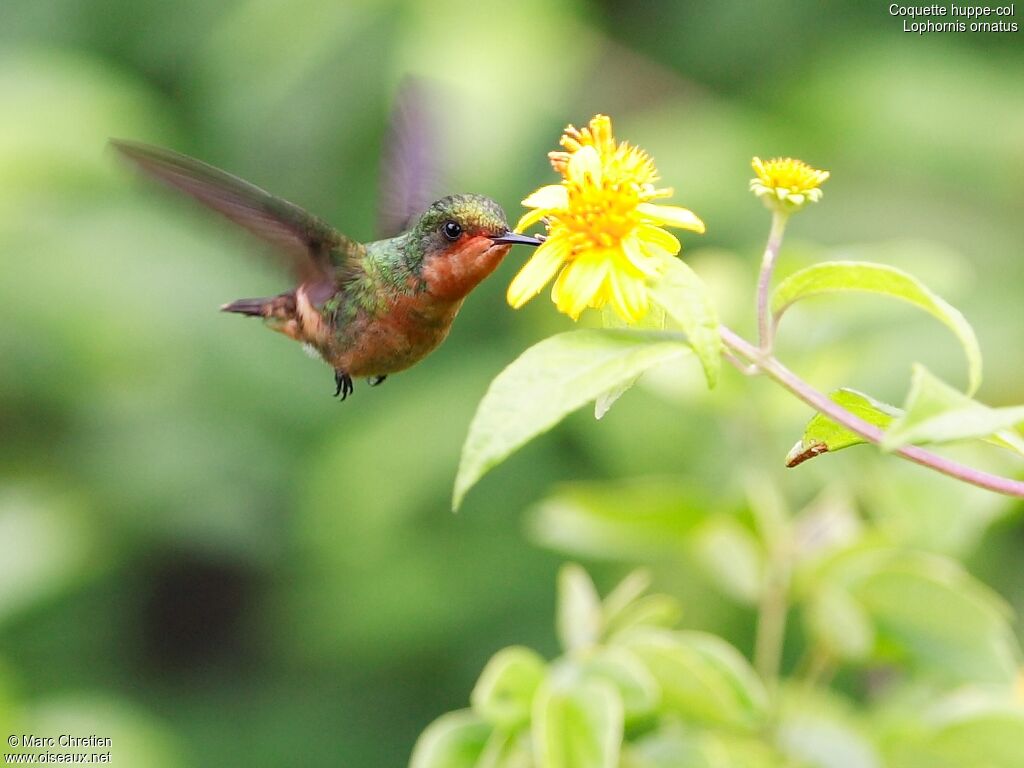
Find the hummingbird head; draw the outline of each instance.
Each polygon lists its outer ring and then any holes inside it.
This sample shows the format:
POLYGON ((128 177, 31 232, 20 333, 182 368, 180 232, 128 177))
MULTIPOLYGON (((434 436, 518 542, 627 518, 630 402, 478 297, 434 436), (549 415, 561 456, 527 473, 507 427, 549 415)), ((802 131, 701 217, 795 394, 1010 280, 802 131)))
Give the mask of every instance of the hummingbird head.
POLYGON ((412 240, 410 249, 418 259, 418 270, 429 291, 440 298, 459 300, 463 298, 496 268, 514 243, 536 246, 543 242, 536 238, 514 233, 509 230, 504 212, 496 202, 485 196, 463 194, 446 197, 432 203, 409 233, 412 240))

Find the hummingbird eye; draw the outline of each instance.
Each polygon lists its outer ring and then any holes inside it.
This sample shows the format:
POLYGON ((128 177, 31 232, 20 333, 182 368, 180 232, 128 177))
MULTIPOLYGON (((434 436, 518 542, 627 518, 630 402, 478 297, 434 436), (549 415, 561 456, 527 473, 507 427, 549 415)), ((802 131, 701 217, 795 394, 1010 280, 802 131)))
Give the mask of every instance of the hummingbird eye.
POLYGON ((447 220, 442 226, 442 232, 447 239, 451 241, 457 240, 463 232, 461 225, 453 220, 447 220))

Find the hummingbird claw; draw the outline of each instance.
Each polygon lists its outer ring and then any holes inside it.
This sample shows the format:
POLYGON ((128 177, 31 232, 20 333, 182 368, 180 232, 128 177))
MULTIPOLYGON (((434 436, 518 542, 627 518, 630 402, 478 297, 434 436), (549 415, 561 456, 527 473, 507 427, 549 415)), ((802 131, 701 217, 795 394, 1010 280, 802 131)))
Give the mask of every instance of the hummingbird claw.
POLYGON ((335 398, 340 396, 340 400, 343 401, 354 391, 354 387, 352 379, 348 374, 340 370, 335 370, 336 391, 334 394, 335 398))
POLYGON ((387 375, 377 375, 379 376, 374 376, 367 379, 368 386, 375 387, 386 381, 387 375))

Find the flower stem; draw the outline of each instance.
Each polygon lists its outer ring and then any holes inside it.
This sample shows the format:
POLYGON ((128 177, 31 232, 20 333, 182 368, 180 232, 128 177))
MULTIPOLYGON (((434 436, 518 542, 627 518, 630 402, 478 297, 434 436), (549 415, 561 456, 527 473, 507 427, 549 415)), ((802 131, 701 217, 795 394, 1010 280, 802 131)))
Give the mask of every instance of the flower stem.
POLYGON ((780 498, 774 486, 765 479, 755 475, 748 484, 749 503, 766 552, 764 577, 759 601, 754 653, 754 666, 773 698, 778 690, 789 602, 789 593, 793 555, 791 522, 784 501, 780 498))
MULTIPOLYGON (((742 357, 804 402, 833 421, 868 441, 877 444, 882 440, 884 433, 880 428, 867 422, 843 408, 796 375, 770 354, 756 347, 722 324, 719 328, 721 337, 726 347, 742 357)), ((966 466, 917 446, 907 445, 893 451, 903 458, 964 482, 999 493, 1024 499, 1024 482, 991 474, 966 466)))
POLYGON ((780 250, 789 214, 776 210, 773 215, 770 233, 763 256, 757 290, 757 313, 760 350, 766 353, 771 351, 773 341, 773 325, 770 321, 768 303, 770 285, 773 272, 780 250))
POLYGON ((778 686, 788 608, 786 595, 788 590, 788 572, 777 563, 769 563, 765 581, 760 598, 755 641, 754 660, 755 669, 767 686, 770 694, 774 697, 778 686))

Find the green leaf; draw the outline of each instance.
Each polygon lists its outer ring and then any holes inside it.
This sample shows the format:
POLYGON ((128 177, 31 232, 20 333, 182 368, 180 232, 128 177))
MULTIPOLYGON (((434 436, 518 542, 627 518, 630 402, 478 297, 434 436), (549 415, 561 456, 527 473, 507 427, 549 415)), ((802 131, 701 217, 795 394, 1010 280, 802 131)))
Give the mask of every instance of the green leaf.
POLYGON ((692 531, 720 501, 712 498, 705 492, 673 478, 645 478, 614 482, 592 482, 564 484, 531 510, 529 525, 534 538, 546 546, 589 557, 614 558, 632 562, 661 557, 678 557, 684 555, 692 531))
POLYGON ((645 594, 651 584, 651 575, 648 569, 639 568, 631 572, 625 577, 607 594, 602 602, 602 613, 606 624, 615 620, 617 616, 645 594))
POLYGON ((531 755, 530 736, 528 729, 515 732, 496 730, 491 735, 474 768, 535 768, 531 755))
MULTIPOLYGON (((606 305, 602 310, 602 327, 609 329, 628 329, 660 331, 665 329, 665 312, 660 306, 652 306, 646 315, 639 321, 631 326, 625 323, 611 307, 606 305)), ((614 387, 598 396, 595 402, 595 419, 600 420, 623 394, 634 386, 640 378, 639 375, 614 387)))
POLYGON ((875 629, 866 611, 844 588, 835 585, 823 584, 812 593, 805 607, 804 618, 809 635, 822 647, 836 658, 858 660, 866 658, 873 649, 875 640, 875 629))
POLYGON ((558 606, 556 623, 558 636, 563 649, 567 652, 592 646, 598 642, 601 628, 601 602, 592 580, 583 568, 574 564, 567 564, 560 569, 558 576, 558 606))
POLYGON ((621 647, 610 646, 602 648, 581 662, 581 670, 585 679, 604 679, 615 687, 623 704, 626 720, 643 717, 650 714, 658 704, 660 697, 660 690, 657 682, 642 662, 631 652, 621 647))
POLYGON ((623 749, 621 768, 778 768, 786 764, 784 758, 769 746, 766 740, 754 735, 687 727, 671 721, 662 724, 655 730, 629 742, 623 749))
POLYGON ((717 384, 722 361, 723 347, 719 331, 719 322, 716 308, 704 283, 686 263, 678 259, 670 259, 668 267, 662 278, 651 290, 651 297, 685 333, 703 367, 708 386, 712 388, 717 384))
POLYGON ((473 710, 491 724, 504 729, 515 729, 528 721, 534 694, 546 675, 546 666, 543 658, 530 649, 516 646, 504 649, 493 656, 484 669, 472 692, 470 700, 473 710))
POLYGON ((897 657, 909 657, 918 663, 954 680, 1009 684, 1015 679, 1020 650, 1009 623, 1009 610, 1002 600, 983 584, 970 576, 953 559, 894 551, 884 558, 871 552, 861 574, 849 585, 850 594, 867 612, 876 627, 879 649, 897 657))
POLYGON ((550 678, 541 687, 535 700, 532 719, 532 735, 537 768, 617 768, 623 735, 624 723, 623 705, 614 687, 603 680, 581 680, 569 681, 550 678))
POLYGON ((548 430, 577 408, 655 366, 679 357, 689 350, 683 338, 677 334, 631 331, 593 330, 589 329, 564 333, 548 338, 527 350, 495 378, 477 409, 464 444, 453 496, 453 508, 457 509, 468 491, 483 475, 528 441, 548 430))
POLYGON ((601 637, 606 640, 621 632, 637 627, 651 627, 672 628, 677 624, 682 614, 682 609, 678 601, 669 595, 661 594, 646 595, 642 594, 650 586, 650 573, 644 569, 638 569, 631 573, 607 595, 602 604, 603 623, 601 637))
POLYGON ((804 686, 793 685, 783 688, 776 741, 779 748, 797 765, 809 768, 883 768, 884 763, 878 749, 868 735, 865 725, 857 717, 857 710, 837 694, 828 689, 815 689, 804 686))
POLYGON ((424 731, 416 742, 410 762, 410 768, 474 768, 487 743, 492 730, 490 726, 469 710, 463 710, 446 714, 437 719, 424 731))
POLYGON ((1019 706, 1015 710, 1007 707, 1000 711, 965 714, 946 722, 930 741, 933 753, 942 756, 961 768, 974 768, 979 765, 988 768, 1018 768, 1024 764, 1024 711, 1019 706))
POLYGON ((772 311, 777 325, 787 308, 797 301, 810 297, 840 291, 858 291, 886 295, 906 301, 933 315, 954 333, 962 345, 968 364, 968 394, 973 394, 981 383, 982 367, 980 347, 973 330, 960 312, 928 289, 911 275, 889 266, 867 262, 823 262, 795 272, 780 283, 772 297, 772 311))
POLYGON ((693 545, 697 561, 703 569, 726 594, 746 604, 754 604, 761 593, 764 573, 763 558, 759 543, 753 534, 731 517, 718 516, 699 529, 694 538, 693 545))
POLYGON ((662 708, 692 719, 710 724, 749 728, 755 728, 762 722, 767 711, 767 695, 763 685, 744 657, 733 647, 717 636, 694 631, 674 632, 647 629, 624 634, 618 642, 636 655, 648 668, 662 689, 662 708))
POLYGON ((893 450, 909 443, 945 442, 986 437, 1024 423, 1024 406, 990 408, 961 393, 938 379, 923 366, 915 364, 904 414, 894 421, 884 435, 881 445, 885 450, 893 450))
POLYGON ((916 709, 903 706, 899 712, 903 718, 891 722, 882 736, 888 765, 904 768, 1016 768, 1024 764, 1024 706, 1015 698, 1013 690, 978 686, 964 688, 937 700, 929 699, 916 709))
POLYGON ((630 630, 640 627, 671 629, 677 625, 682 615, 682 608, 678 600, 667 594, 653 594, 638 599, 616 615, 606 620, 604 631, 605 637, 614 639, 630 630))
MULTIPOLYGON (((851 446, 866 443, 864 439, 818 412, 809 421, 802 438, 791 450, 786 458, 786 467, 794 467, 809 459, 826 452, 834 452, 851 446)), ((853 414, 878 427, 885 428, 902 413, 899 409, 874 399, 867 395, 852 389, 843 388, 830 393, 829 398, 853 414)))
MULTIPOLYGON (((907 442, 940 442, 978 437, 990 443, 1024 455, 1024 437, 1014 430, 1005 428, 1024 420, 1024 407, 993 409, 981 404, 935 378, 920 365, 914 367, 914 377, 907 404, 907 411, 877 400, 855 390, 843 388, 830 393, 830 399, 871 424, 889 430, 881 445, 888 447, 890 440, 894 440, 894 449, 907 442), (904 425, 911 424, 911 439, 905 440, 904 425)), ((801 439, 786 456, 786 467, 793 467, 819 455, 866 443, 864 439, 819 413, 811 418, 801 439)))

